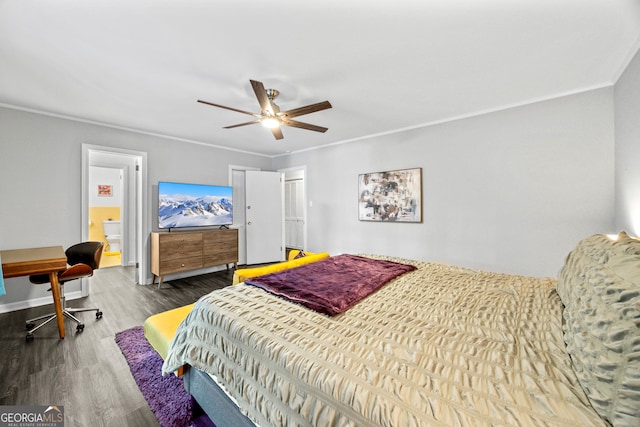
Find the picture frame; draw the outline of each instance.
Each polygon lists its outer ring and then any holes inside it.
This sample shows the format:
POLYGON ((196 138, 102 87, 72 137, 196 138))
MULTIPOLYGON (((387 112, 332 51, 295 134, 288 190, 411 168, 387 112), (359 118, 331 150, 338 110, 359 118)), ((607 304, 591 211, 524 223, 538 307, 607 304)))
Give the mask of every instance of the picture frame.
POLYGON ((360 221, 422 223, 422 168, 407 169, 395 170, 360 174, 358 178, 358 215, 360 221))
POLYGON ((113 195, 113 186, 111 185, 98 185, 98 194, 96 194, 100 197, 112 197, 113 195))

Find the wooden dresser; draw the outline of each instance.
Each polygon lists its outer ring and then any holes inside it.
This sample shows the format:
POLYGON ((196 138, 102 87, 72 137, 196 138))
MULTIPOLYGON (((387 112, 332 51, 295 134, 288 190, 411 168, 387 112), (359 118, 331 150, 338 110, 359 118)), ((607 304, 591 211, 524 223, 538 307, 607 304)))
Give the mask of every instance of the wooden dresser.
POLYGON ((169 232, 151 232, 151 270, 153 274, 153 282, 159 277, 159 287, 165 275, 175 273, 226 264, 227 270, 232 262, 237 269, 238 255, 238 229, 217 229, 212 230, 169 232))

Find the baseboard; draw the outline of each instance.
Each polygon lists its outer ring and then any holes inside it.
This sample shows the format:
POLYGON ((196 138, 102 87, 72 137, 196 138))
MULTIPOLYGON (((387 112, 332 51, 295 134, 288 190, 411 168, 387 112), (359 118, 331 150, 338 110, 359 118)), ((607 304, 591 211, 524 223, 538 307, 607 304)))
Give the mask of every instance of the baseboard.
MULTIPOLYGON (((42 297, 0 305, 0 313, 6 313, 25 309, 48 305, 52 305, 53 303, 51 296, 45 296, 47 297, 42 297)), ((69 301, 77 299, 82 298, 81 291, 73 291, 65 294, 67 301, 69 301)))

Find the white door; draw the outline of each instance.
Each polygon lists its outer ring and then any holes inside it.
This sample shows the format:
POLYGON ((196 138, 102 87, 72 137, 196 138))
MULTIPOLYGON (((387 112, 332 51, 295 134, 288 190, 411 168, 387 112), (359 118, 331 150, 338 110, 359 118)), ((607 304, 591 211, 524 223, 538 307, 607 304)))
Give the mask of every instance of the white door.
POLYGON ((283 203, 283 178, 281 172, 257 171, 248 170, 245 175, 246 219, 246 241, 247 265, 275 262, 284 260, 283 203))
POLYGON ((287 248, 300 249, 304 249, 304 210, 303 201, 304 181, 301 179, 286 179, 285 184, 285 243, 287 248))

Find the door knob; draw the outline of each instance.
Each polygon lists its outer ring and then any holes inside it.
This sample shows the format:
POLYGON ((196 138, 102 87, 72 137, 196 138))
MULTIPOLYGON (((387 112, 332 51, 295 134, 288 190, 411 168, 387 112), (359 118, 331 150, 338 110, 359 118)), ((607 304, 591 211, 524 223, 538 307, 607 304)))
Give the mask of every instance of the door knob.
POLYGON ((253 222, 249 221, 248 220, 247 225, 251 225, 252 223, 253 222))

